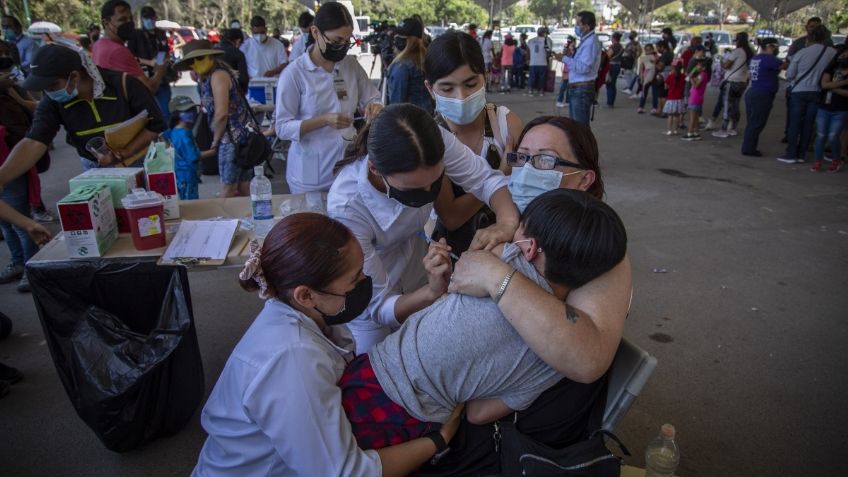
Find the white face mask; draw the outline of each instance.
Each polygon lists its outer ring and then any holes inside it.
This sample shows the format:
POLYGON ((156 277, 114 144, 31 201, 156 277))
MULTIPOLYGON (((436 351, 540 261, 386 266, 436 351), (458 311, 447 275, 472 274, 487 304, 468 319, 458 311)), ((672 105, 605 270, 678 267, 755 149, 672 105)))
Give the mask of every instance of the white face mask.
POLYGON ((482 111, 486 104, 485 87, 483 86, 476 92, 463 99, 448 98, 435 94, 436 105, 435 110, 442 115, 446 119, 454 124, 465 125, 471 123, 478 115, 482 111))
POLYGON ((265 34, 256 34, 254 36, 258 42, 263 43, 267 40, 267 35, 265 34))

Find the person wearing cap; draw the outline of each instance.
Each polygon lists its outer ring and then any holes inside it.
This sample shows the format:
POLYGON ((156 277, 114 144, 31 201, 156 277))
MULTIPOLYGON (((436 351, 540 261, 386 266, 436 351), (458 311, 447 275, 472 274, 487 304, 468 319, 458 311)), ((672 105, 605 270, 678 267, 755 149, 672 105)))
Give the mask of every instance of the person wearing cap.
POLYGON ((221 197, 243 196, 249 196, 249 183, 253 176, 253 169, 241 169, 236 163, 237 148, 248 140, 250 132, 249 127, 258 129, 252 119, 246 102, 235 78, 235 73, 223 60, 223 51, 214 48, 208 40, 195 40, 187 43, 183 50, 183 58, 173 66, 175 70, 182 71, 190 69, 198 75, 201 103, 207 115, 213 138, 210 149, 217 149, 219 176, 222 186, 221 197))
POLYGON ((423 25, 414 18, 407 18, 400 22, 396 30, 393 40, 393 45, 396 52, 395 59, 389 67, 387 75, 388 97, 387 104, 402 103, 412 103, 433 114, 433 106, 432 101, 424 83, 424 62, 426 54, 426 49, 423 43, 423 25))
POLYGON ((144 72, 132 51, 124 45, 137 36, 130 5, 125 0, 107 0, 101 8, 101 18, 105 33, 92 47, 92 57, 95 64, 99 67, 126 73, 135 78, 148 88, 150 92, 155 93, 158 89, 162 80, 167 72, 169 64, 167 59, 161 64, 152 66, 153 75, 149 77, 144 72))
POLYGON ((354 21, 346 7, 337 2, 328 2, 319 9, 310 30, 307 53, 299 57, 284 70, 278 82, 276 105, 275 131, 280 139, 292 141, 287 157, 286 182, 292 194, 314 191, 328 191, 334 180, 333 167, 344 155, 345 147, 356 135, 352 122, 358 113, 368 121, 382 108, 379 92, 355 57, 346 53, 353 44, 352 39, 354 21))
POLYGON ((762 153, 758 150, 758 139, 768 120, 773 104, 774 98, 779 88, 779 74, 783 63, 776 56, 779 50, 779 45, 776 38, 764 38, 759 41, 761 51, 750 60, 749 68, 750 86, 745 94, 745 100, 747 120, 741 148, 741 153, 746 156, 761 157, 762 153))
POLYGON ((9 15, 2 15, 2 22, 3 39, 14 44, 17 48, 20 58, 20 64, 23 71, 27 72, 38 45, 34 39, 23 32, 22 24, 16 17, 9 15))
POLYGON ((276 77, 282 72, 288 62, 288 58, 283 45, 280 41, 268 35, 265 20, 262 16, 254 16, 250 23, 252 36, 243 42, 240 48, 246 57, 249 78, 270 77, 276 77))
POLYGON ((24 89, 45 93, 35 109, 32 126, 11 152, 6 162, 0 169, 0 188, 29 170, 47 151, 47 146, 63 126, 66 132, 68 143, 75 148, 81 159, 83 168, 106 167, 118 164, 131 165, 142 161, 133 159, 142 155, 149 145, 165 128, 164 120, 152 94, 132 76, 94 66, 86 54, 61 45, 51 44, 40 47, 32 63, 31 72, 23 84, 24 89), (146 109, 149 116, 147 126, 123 149, 112 151, 98 161, 86 147, 88 140, 104 136, 104 131, 134 117, 146 109))
POLYGON ((219 43, 214 47, 223 51, 222 60, 228 64, 237 73, 237 81, 240 88, 245 93, 248 89, 250 77, 248 73, 246 58, 240 47, 244 40, 243 32, 240 29, 233 28, 223 30, 219 43))
POLYGON ((169 109, 171 113, 169 128, 162 135, 174 148, 175 169, 178 193, 180 200, 191 200, 198 199, 198 183, 197 164, 200 159, 213 156, 218 152, 213 149, 200 152, 195 140, 192 129, 198 115, 198 107, 188 96, 176 96, 169 102, 169 109))
MULTIPOLYGON (((126 45, 137 59, 146 76, 150 78, 155 76, 155 66, 169 57, 168 35, 165 31, 156 27, 157 15, 154 9, 148 5, 141 9, 142 29, 136 30, 133 38, 126 45)), ((172 94, 170 84, 164 78, 155 92, 155 97, 165 118, 170 116, 168 105, 172 94)))

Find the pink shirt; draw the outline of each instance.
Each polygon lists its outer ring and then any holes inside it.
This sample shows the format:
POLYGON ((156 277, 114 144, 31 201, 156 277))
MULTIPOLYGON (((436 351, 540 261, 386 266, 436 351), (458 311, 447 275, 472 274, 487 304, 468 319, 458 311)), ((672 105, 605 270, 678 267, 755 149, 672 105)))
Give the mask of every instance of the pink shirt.
POLYGON ((100 67, 117 71, 124 72, 131 76, 143 76, 144 73, 131 51, 121 43, 115 41, 106 37, 102 37, 92 46, 92 57, 95 64, 100 67))
POLYGON ((700 84, 696 87, 691 87, 689 97, 688 104, 697 105, 702 105, 704 101, 704 93, 709 81, 709 75, 706 71, 702 71, 700 84))
POLYGON ((513 54, 516 47, 515 45, 503 45, 501 48, 501 65, 504 67, 511 67, 513 64, 513 54))

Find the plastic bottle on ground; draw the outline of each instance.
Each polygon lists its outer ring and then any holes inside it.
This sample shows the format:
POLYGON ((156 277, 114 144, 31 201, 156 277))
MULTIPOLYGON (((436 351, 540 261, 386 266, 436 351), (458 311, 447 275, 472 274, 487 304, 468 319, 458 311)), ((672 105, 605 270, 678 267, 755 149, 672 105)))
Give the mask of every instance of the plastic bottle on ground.
POLYGON ((254 227, 254 233, 257 238, 264 238, 270 230, 274 224, 272 202, 272 189, 271 182, 264 176, 264 168, 262 165, 254 167, 254 177, 251 181, 250 186, 251 203, 252 219, 254 227))
POLYGON ((673 477, 679 463, 680 453, 675 441, 675 428, 670 424, 664 424, 661 428, 660 433, 647 447, 645 456, 646 470, 646 477, 673 477))

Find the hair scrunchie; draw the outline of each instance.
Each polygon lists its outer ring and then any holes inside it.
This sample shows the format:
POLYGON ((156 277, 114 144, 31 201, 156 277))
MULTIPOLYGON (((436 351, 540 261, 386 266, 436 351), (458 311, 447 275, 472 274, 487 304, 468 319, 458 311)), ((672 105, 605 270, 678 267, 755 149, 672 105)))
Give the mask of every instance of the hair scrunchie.
POLYGON ((250 256, 246 261, 244 267, 240 273, 239 278, 246 281, 252 279, 256 282, 259 287, 258 293, 260 298, 265 299, 270 298, 268 291, 268 285, 261 267, 261 253, 262 245, 255 239, 251 239, 249 243, 250 256))

